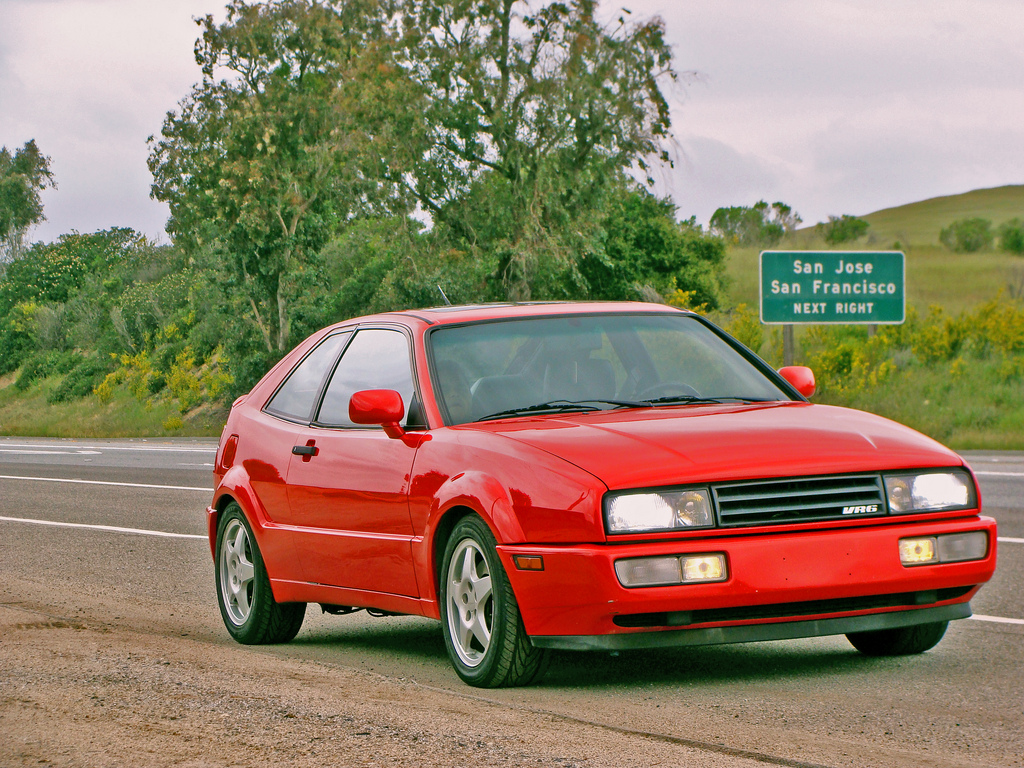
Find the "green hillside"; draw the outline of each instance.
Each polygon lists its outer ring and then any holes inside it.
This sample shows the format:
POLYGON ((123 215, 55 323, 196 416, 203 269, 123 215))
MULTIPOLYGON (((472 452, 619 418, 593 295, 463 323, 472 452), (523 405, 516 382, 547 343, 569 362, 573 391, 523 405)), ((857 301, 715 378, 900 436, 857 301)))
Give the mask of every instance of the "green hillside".
MULTIPOLYGON (((981 217, 990 219, 995 226, 1014 217, 1024 218, 1024 184, 972 191, 958 195, 940 197, 874 212, 861 217, 870 223, 871 229, 858 241, 840 246, 842 250, 882 250, 898 246, 907 255, 907 290, 908 304, 923 311, 934 305, 942 306, 946 311, 955 314, 993 298, 1001 291, 1011 287, 1016 291, 1024 290, 1024 258, 992 249, 972 254, 953 253, 939 243, 939 231, 958 218, 981 217)), ((728 273, 731 279, 730 298, 733 304, 745 303, 753 308, 758 305, 758 249, 733 247, 729 251, 728 273)), ((829 249, 813 227, 805 227, 790 236, 776 248, 820 250, 829 249)))
POLYGON ((871 228, 867 240, 873 232, 877 247, 888 246, 897 241, 908 247, 939 244, 939 231, 955 219, 970 217, 983 217, 991 220, 996 227, 1010 218, 1024 217, 1024 185, 1013 185, 987 189, 981 189, 957 195, 943 196, 874 212, 860 217, 869 222, 871 228))

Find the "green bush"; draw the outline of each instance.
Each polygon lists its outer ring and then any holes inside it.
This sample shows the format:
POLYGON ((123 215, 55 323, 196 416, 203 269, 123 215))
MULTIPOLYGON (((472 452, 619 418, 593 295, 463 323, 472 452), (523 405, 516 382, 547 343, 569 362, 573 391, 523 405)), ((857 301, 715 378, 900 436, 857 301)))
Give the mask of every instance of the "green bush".
POLYGON ((990 246, 995 238, 991 228, 993 223, 988 219, 977 217, 956 220, 940 231, 940 242, 954 252, 963 253, 974 253, 990 246))
POLYGON ((865 234, 869 228, 868 222, 855 216, 845 214, 840 217, 829 216, 829 222, 818 225, 825 241, 831 245, 835 245, 856 240, 865 234))
POLYGON ((58 374, 65 374, 69 372, 82 362, 84 356, 73 352, 67 352, 49 351, 49 352, 33 354, 26 359, 15 383, 15 387, 19 390, 24 391, 36 381, 58 374))
POLYGON ((1001 250, 1012 253, 1024 255, 1024 223, 1018 218, 1014 218, 1004 223, 999 227, 998 232, 1001 250))
POLYGON ((47 398, 50 404, 68 402, 82 398, 91 393, 96 386, 101 383, 106 376, 114 367, 115 362, 99 357, 90 357, 82 359, 78 365, 68 372, 62 381, 47 398))

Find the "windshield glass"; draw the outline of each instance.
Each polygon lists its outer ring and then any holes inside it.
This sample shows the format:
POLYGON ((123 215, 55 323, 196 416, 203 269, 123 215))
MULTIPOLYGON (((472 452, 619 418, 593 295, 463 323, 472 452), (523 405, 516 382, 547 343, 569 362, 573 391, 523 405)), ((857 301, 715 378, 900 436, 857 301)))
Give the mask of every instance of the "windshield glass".
POLYGON ((647 407, 698 402, 773 401, 791 398, 724 340, 696 318, 684 314, 649 315, 605 315, 518 319, 439 328, 429 334, 434 374, 434 389, 448 425, 529 413, 573 411, 627 407, 647 407))

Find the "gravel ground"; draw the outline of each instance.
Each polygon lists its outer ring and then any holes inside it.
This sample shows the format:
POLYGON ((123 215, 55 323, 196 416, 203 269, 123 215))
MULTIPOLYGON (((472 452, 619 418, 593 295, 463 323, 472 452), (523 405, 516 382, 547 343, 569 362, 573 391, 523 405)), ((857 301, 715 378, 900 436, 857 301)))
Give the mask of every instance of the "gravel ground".
POLYGON ((206 642, 90 622, 57 618, 22 608, 0 607, 0 766, 112 766, 327 766, 594 766, 764 766, 764 762, 584 725, 548 714, 526 712, 471 696, 462 696, 364 672, 307 661, 286 659, 239 646, 214 646, 206 642))

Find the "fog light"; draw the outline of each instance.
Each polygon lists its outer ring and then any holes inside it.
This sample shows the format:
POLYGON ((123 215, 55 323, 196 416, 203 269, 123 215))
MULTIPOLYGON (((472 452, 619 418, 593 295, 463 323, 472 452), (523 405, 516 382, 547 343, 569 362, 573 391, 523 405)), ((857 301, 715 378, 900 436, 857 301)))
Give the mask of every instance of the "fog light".
POLYGON ((638 558, 615 561, 615 570, 621 584, 626 587, 662 586, 685 583, 700 582, 718 582, 727 580, 725 554, 708 554, 638 558))
POLYGON ((977 531, 968 533, 943 535, 938 537, 938 560, 943 563, 968 561, 984 559, 987 554, 988 544, 987 534, 983 531, 977 531))
POLYGON ((904 565, 916 565, 939 562, 936 551, 936 541, 934 537, 899 539, 899 546, 900 561, 904 565))
POLYGON ((724 555, 719 554, 711 555, 687 556, 681 557, 682 569, 681 567, 683 582, 702 581, 721 581, 726 579, 726 571, 724 555))
POLYGON ((615 561, 615 567, 616 573, 621 584, 626 587, 655 586, 661 585, 678 584, 681 580, 678 557, 671 556, 665 557, 639 558, 615 561))
POLYGON ((940 563, 950 563, 980 560, 988 555, 988 537, 985 531, 975 531, 967 533, 940 535, 936 537, 908 538, 899 540, 899 550, 901 563, 906 566, 940 563))

